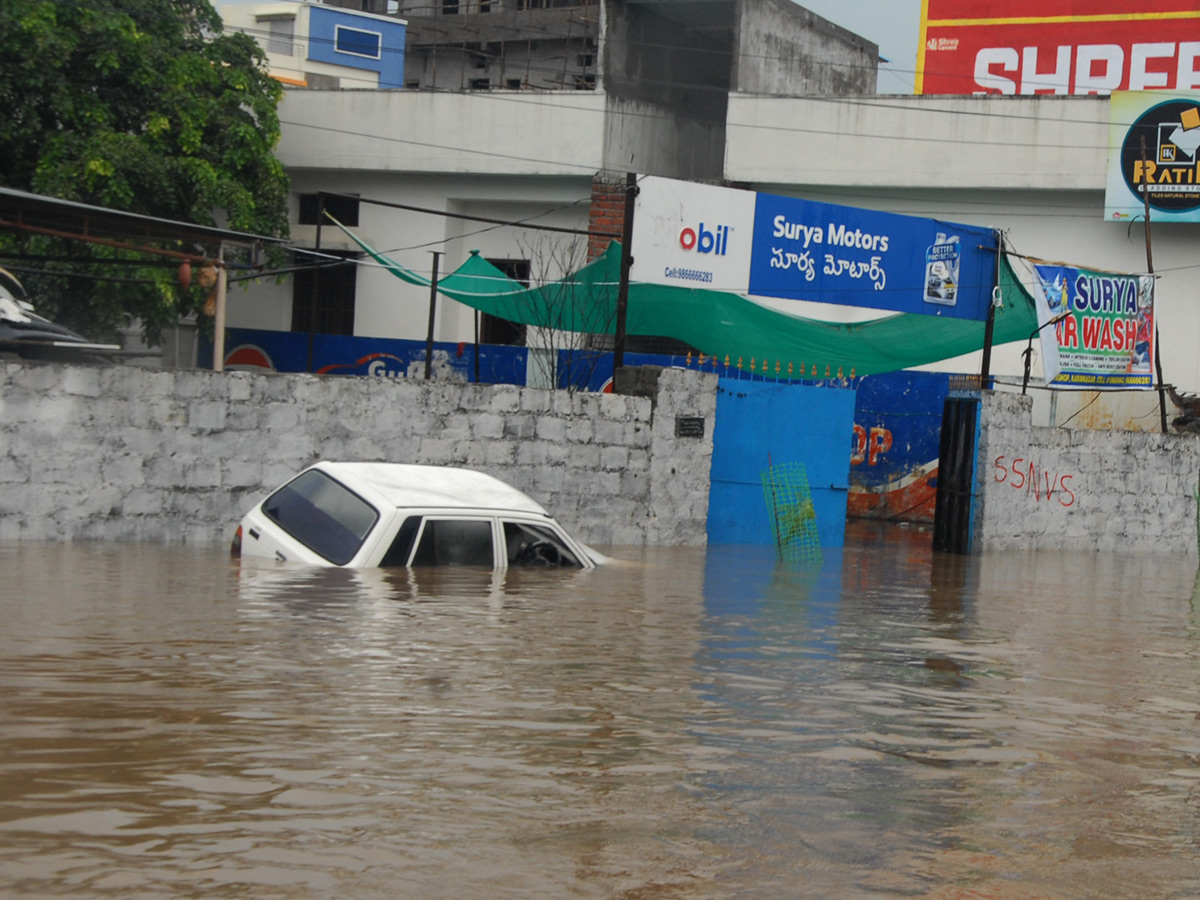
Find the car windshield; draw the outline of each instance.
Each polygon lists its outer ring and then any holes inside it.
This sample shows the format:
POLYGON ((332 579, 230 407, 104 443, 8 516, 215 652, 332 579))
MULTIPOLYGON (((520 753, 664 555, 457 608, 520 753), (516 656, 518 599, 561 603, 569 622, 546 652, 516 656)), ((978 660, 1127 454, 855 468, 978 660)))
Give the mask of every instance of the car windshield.
POLYGON ((341 484, 319 470, 310 470, 303 473, 270 496, 262 505, 263 512, 296 540, 336 565, 346 565, 357 553, 379 517, 378 511, 364 500, 341 484))

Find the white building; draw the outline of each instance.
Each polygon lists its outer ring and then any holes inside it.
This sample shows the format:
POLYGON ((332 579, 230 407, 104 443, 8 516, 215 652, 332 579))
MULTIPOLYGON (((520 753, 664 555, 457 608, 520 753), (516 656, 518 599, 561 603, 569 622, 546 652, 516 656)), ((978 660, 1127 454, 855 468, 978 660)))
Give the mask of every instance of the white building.
MULTIPOLYGON (((675 0, 665 3, 636 0, 556 0, 552 3, 500 0, 486 4, 426 6, 426 34, 500 27, 517 13, 524 26, 512 34, 513 44, 527 44, 534 30, 556 34, 564 14, 587 18, 588 27, 571 39, 595 42, 594 78, 565 90, 530 90, 528 80, 510 90, 289 90, 280 108, 283 137, 278 153, 291 176, 294 195, 292 235, 301 246, 317 244, 317 191, 330 192, 442 212, 586 231, 594 192, 632 170, 715 182, 722 178, 728 98, 738 89, 770 95, 795 89, 826 94, 863 94, 876 85, 878 47, 786 0, 675 0)), ((454 267, 474 248, 523 277, 551 277, 586 258, 586 238, 557 243, 551 253, 544 233, 342 200, 332 212, 374 246, 416 270, 429 273, 434 249, 442 252, 441 272, 454 267)), ((319 329, 356 335, 424 338, 428 297, 375 268, 360 265, 324 274, 318 296, 319 329)), ((231 300, 230 326, 303 331, 310 320, 311 282, 302 275, 231 300)), ((437 341, 467 340, 473 336, 474 315, 447 300, 435 328, 437 341)), ((262 27, 287 11, 270 4, 242 8, 240 22, 262 27)), ((321 228, 320 250, 354 255, 355 246, 328 225, 321 228)), ((320 7, 303 3, 313 23, 320 7)))
MULTIPOLYGON (((284 135, 279 152, 298 196, 322 190, 481 218, 587 229, 594 187, 618 181, 626 171, 722 183, 770 193, 1000 228, 1016 253, 1102 269, 1134 272, 1147 270, 1145 227, 1103 220, 1110 110, 1107 97, 1024 97, 778 96, 734 89, 724 96, 724 119, 718 126, 679 118, 648 100, 615 108, 602 79, 599 91, 430 93, 426 92, 289 91, 280 109, 284 135)), ((538 232, 361 203, 356 231, 369 243, 419 272, 430 273, 433 250, 441 251, 440 271, 454 269, 473 248, 492 260, 533 262, 548 238, 538 232)), ((1152 225, 1164 381, 1187 391, 1200 390, 1200 303, 1196 287, 1200 264, 1200 235, 1195 224, 1152 225)), ((353 334, 423 339, 427 322, 428 294, 375 268, 359 266, 354 291, 353 334)), ((231 301, 229 325, 284 330, 292 328, 293 285, 262 287, 231 301)), ((434 336, 439 341, 472 340, 471 311, 444 300, 434 336)), ((991 373, 1019 379, 1024 365, 1024 342, 995 348, 991 373)), ((292 234, 301 245, 315 242, 316 227, 301 220, 297 200, 292 234)), ((934 365, 942 371, 978 372, 979 354, 934 365)), ((321 247, 349 252, 353 246, 334 230, 322 228, 321 247)))

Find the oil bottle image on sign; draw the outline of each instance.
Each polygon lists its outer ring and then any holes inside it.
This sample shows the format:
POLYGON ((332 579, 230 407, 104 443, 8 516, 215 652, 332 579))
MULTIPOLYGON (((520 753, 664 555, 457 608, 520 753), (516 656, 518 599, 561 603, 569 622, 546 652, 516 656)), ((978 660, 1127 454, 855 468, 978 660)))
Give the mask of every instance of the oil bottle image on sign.
POLYGON ((948 237, 943 233, 938 233, 936 242, 927 249, 926 256, 925 285, 924 298, 925 302, 948 306, 956 305, 959 280, 960 256, 960 240, 958 234, 948 237))

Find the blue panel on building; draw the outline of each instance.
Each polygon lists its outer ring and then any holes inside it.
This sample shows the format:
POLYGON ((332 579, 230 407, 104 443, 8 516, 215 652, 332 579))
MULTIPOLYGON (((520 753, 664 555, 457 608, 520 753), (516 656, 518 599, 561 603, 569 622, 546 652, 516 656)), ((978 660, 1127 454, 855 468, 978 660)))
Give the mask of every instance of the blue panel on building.
POLYGON ((377 17, 360 15, 350 10, 312 6, 310 10, 309 33, 309 60, 374 72, 378 74, 378 88, 402 88, 403 84, 406 25, 401 21, 390 22, 377 17))

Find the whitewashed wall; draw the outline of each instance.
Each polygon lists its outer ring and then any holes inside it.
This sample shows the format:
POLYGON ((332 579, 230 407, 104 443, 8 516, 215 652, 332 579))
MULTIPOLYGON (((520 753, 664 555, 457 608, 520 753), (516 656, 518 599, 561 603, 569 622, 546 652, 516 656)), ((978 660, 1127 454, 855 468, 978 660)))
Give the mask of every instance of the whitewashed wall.
POLYGON ((1031 425, 1032 398, 1018 394, 983 392, 980 437, 977 457, 975 547, 982 550, 1057 549, 1154 552, 1197 558, 1197 518, 1194 492, 1200 482, 1200 436, 1139 432, 1040 427, 1031 425))
POLYGON ((602 545, 704 545, 717 382, 716 375, 664 369, 653 398, 366 377, 222 373, 2 362, 0 366, 0 539, 103 539, 209 543, 227 541, 248 506, 302 468, 320 459, 384 461, 466 466, 486 471, 524 490, 585 541, 602 545), (674 437, 675 415, 704 417, 705 439, 674 437))

